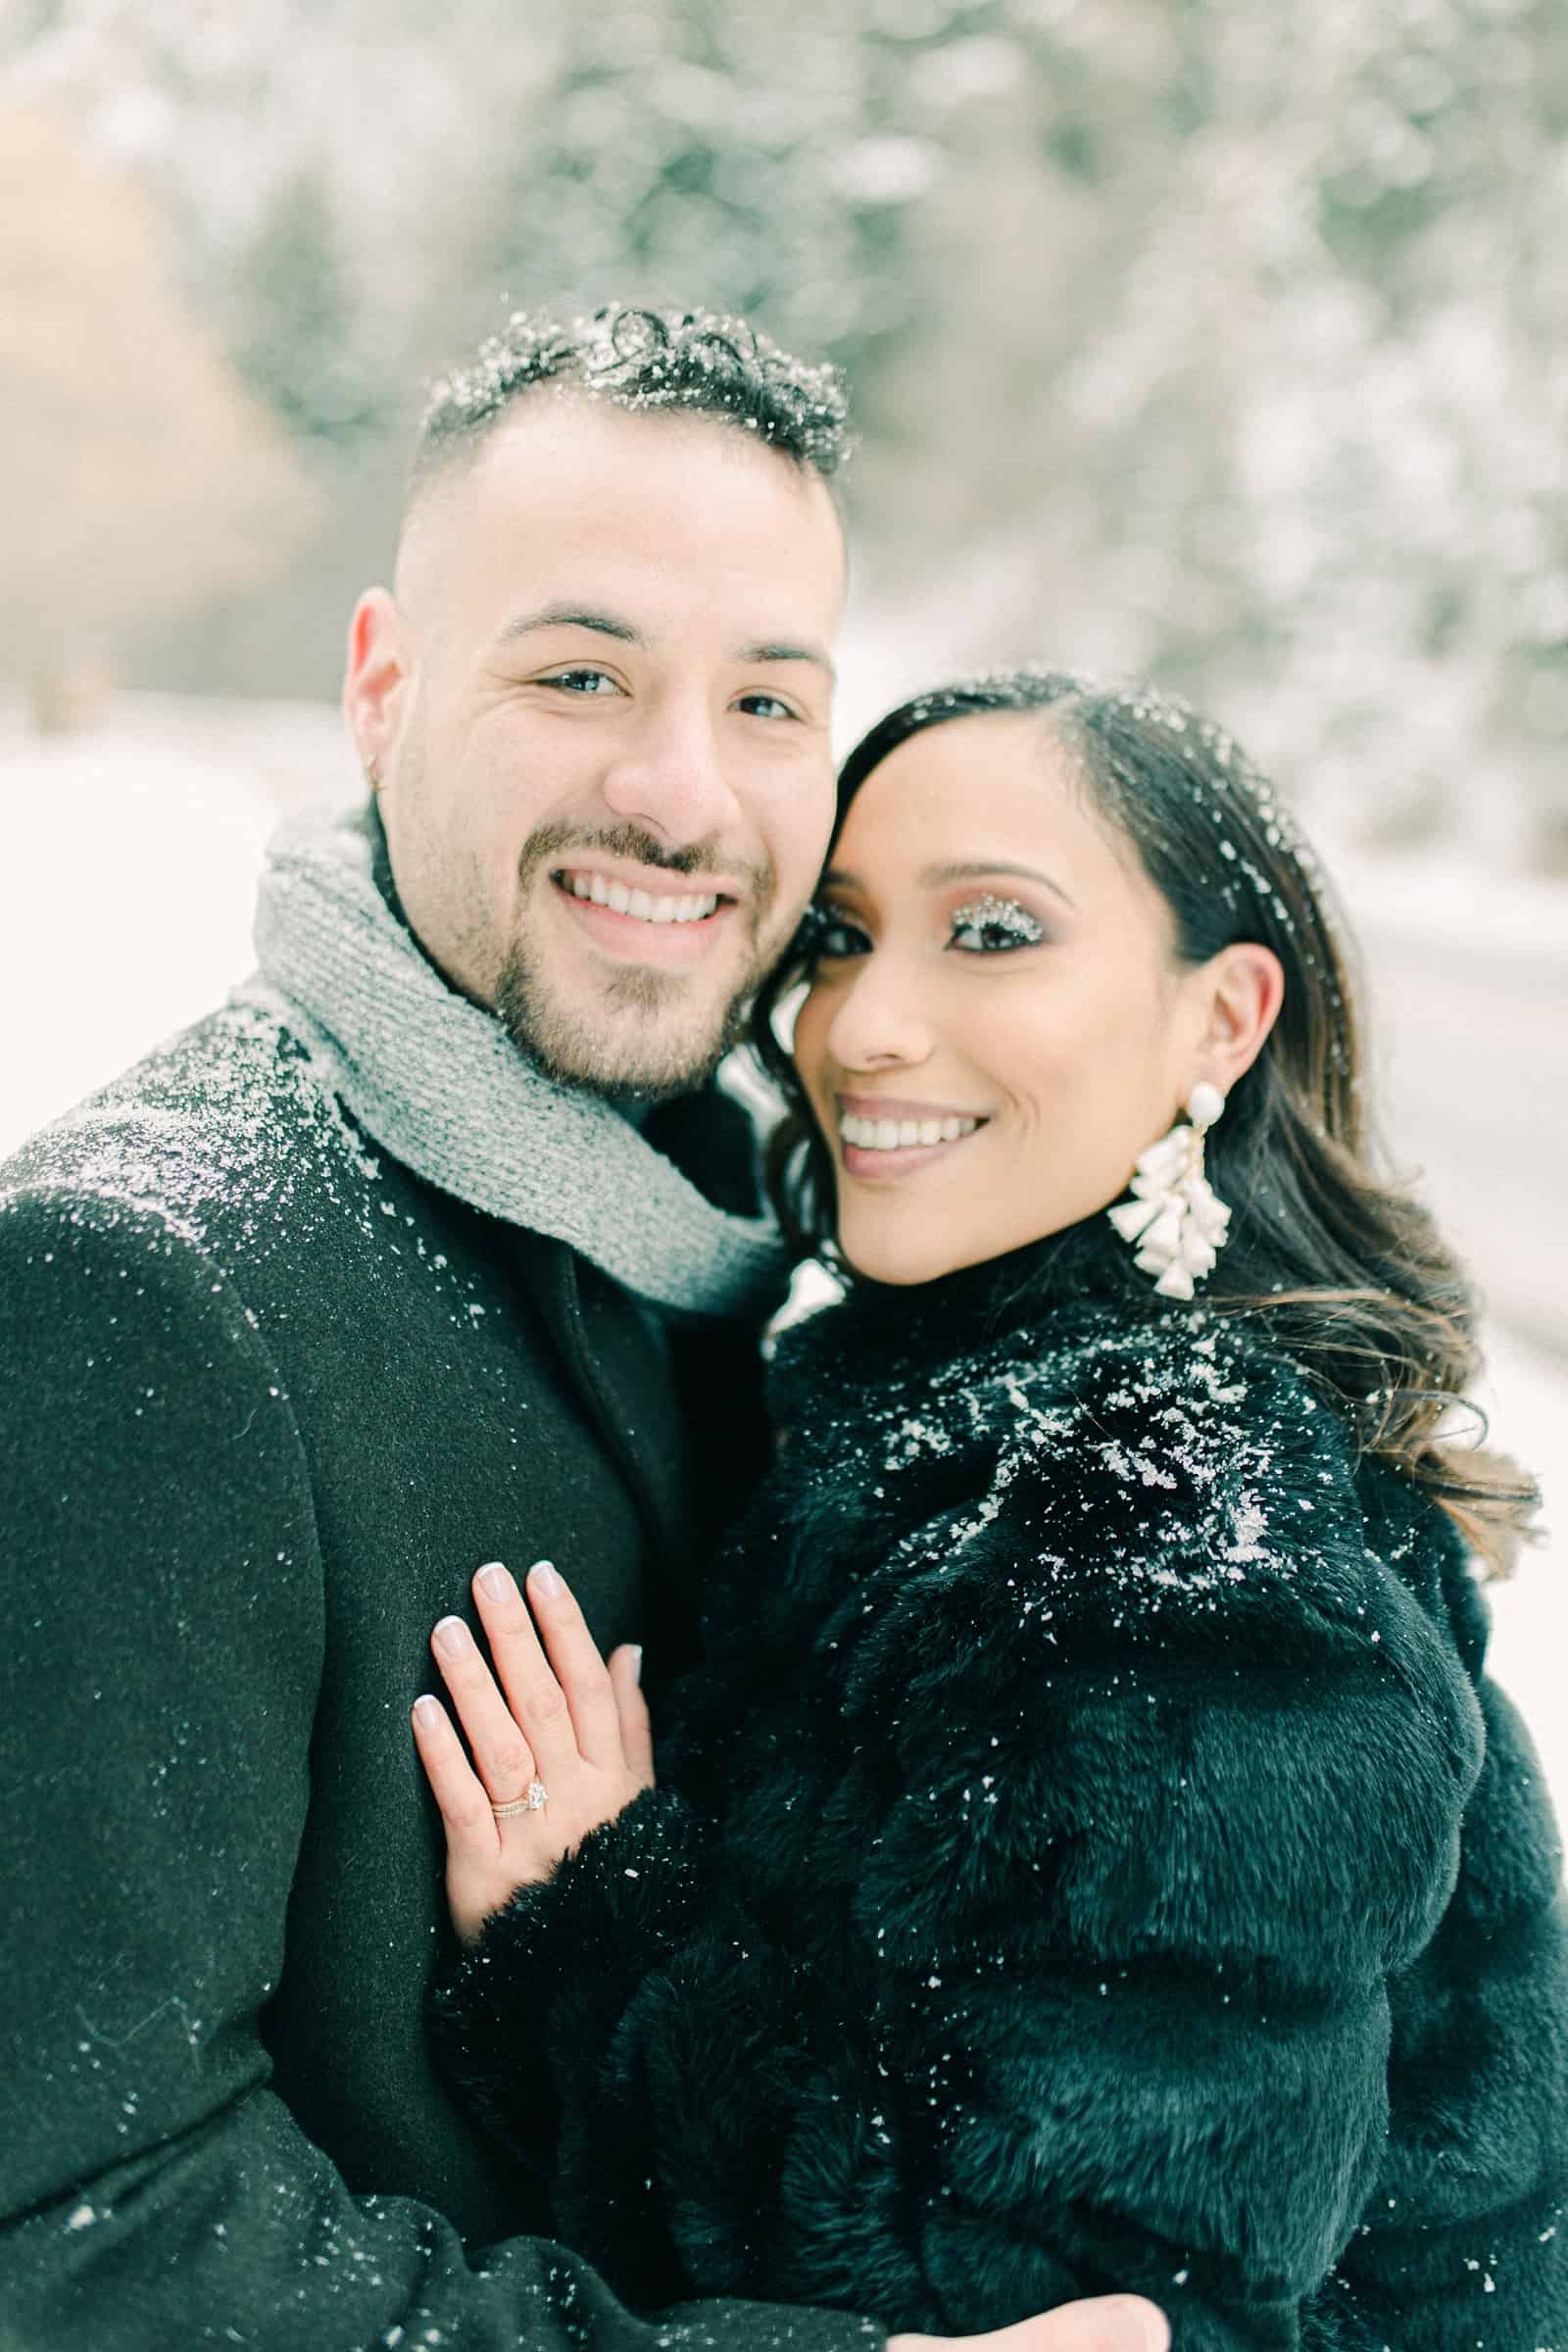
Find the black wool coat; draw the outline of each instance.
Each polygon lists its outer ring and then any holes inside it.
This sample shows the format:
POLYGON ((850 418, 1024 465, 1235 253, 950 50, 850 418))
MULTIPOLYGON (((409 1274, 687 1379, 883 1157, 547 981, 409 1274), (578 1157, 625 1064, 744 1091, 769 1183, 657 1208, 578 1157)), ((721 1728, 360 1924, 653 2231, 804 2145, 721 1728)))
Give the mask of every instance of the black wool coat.
MULTIPOLYGON (((337 1113, 291 1036, 258 1014, 228 1010, 193 1029, 0 1168, 0 1776, 5 1902, 0 1960, 0 2342, 11 2352, 159 2352, 210 2343, 283 2352, 442 2345, 475 2352, 784 2343, 833 2352, 868 2334, 853 2318, 706 2307, 658 2330, 631 2317, 579 2258, 525 2235, 546 2218, 530 2175, 478 2135, 432 2067, 421 2017, 430 1973, 450 1948, 440 1828, 411 1742, 409 1704, 434 1679, 427 1639, 483 1560, 554 1557, 571 1577, 601 1642, 647 1638, 650 1661, 690 1651, 691 1499, 722 1494, 724 1461, 688 1460, 672 1348, 648 1315, 563 1245, 490 1220, 420 1182, 337 1113)), ((746 1451, 725 1417, 739 1389, 719 1374, 703 1389, 699 1424, 723 1429, 725 1461, 746 1451)), ((728 1366, 725 1342, 708 1337, 702 1361, 728 1366)))
POLYGON ((1141 2289, 1170 2312, 1178 2352, 1310 2345, 1322 2352, 1527 2352, 1568 2345, 1568 1959, 1556 1833, 1521 1722, 1484 1671, 1486 1611, 1451 1522, 1392 1469, 1356 1455, 1341 1414, 1254 1325, 1075 1286, 1052 1297, 1045 1251, 1030 1302, 971 1276, 918 1294, 861 1292, 784 1337, 774 1374, 783 1452, 729 1544, 708 1596, 708 1666, 679 1692, 656 1789, 496 1917, 438 1992, 434 2029, 459 2079, 498 2135, 556 2098, 558 2224, 633 2298, 707 2291, 848 2302, 896 2326, 969 2333, 1087 2292, 1141 2289))

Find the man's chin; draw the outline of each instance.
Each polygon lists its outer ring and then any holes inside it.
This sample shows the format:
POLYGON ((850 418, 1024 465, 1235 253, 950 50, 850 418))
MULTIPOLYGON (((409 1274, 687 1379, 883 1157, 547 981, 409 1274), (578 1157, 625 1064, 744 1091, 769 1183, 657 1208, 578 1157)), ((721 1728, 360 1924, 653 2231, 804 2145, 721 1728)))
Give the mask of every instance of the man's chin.
POLYGON ((552 1002, 525 973, 513 970, 504 976, 495 1008, 515 1048, 554 1083, 580 1088, 610 1101, 652 1103, 694 1092, 703 1087, 744 1032, 750 991, 701 1025, 693 1021, 684 1036, 664 991, 649 992, 647 1002, 600 1006, 599 1017, 552 1002))
POLYGON ((556 1084, 577 1088, 607 1102, 650 1106, 699 1091, 710 1078, 723 1057, 723 1051, 713 1052, 702 1061, 674 1069, 665 1064, 629 1061, 624 1064, 567 1058, 544 1053, 530 1043, 514 1035, 513 1042, 543 1075, 556 1084))

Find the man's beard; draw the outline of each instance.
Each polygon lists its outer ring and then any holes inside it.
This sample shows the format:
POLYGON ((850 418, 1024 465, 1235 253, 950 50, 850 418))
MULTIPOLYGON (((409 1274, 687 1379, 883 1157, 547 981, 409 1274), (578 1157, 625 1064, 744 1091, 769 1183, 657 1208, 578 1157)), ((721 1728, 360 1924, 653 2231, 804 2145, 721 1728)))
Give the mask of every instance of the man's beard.
MULTIPOLYGON (((551 978, 546 961, 520 933, 508 954, 495 993, 495 1009, 514 1045, 553 1080, 588 1088, 605 1098, 652 1102, 694 1091, 705 1083, 744 1033, 752 1002, 773 958, 759 947, 759 933, 772 903, 776 881, 770 864, 748 868, 752 957, 739 985, 709 1022, 692 1031, 689 1019, 676 1022, 696 977, 645 967, 608 965, 591 1003, 573 1002, 551 978)), ((559 825, 539 829, 526 843, 519 865, 519 898, 525 905, 536 879, 565 861, 570 853, 601 853, 686 877, 711 867, 715 858, 702 847, 672 853, 633 826, 594 832, 559 825)))

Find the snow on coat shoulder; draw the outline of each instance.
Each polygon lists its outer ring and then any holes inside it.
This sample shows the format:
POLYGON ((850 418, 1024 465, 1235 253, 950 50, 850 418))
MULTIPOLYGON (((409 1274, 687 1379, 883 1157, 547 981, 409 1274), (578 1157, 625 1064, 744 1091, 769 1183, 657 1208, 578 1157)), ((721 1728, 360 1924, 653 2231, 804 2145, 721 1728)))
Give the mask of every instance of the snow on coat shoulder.
MULTIPOLYGON (((1187 1955, 1321 1982, 1326 1950, 1354 1977, 1395 1967, 1429 1938, 1454 1883, 1463 1809, 1481 1768, 1482 1716, 1447 1625, 1444 1579, 1466 1573, 1452 1523, 1391 1470, 1357 1461, 1346 1424, 1290 1359, 1239 1326, 1178 1314, 1126 1328, 1099 1305, 1068 1309, 919 1378, 860 1391, 862 1500, 839 1492, 852 1525, 867 1507, 899 1530, 878 1562, 855 1577, 822 1631, 839 1647, 849 1726, 893 1745, 910 1779, 868 1864, 858 1900, 891 1957, 904 1921, 923 1966, 938 1920, 966 1939, 1024 1905, 1045 1935, 1104 1956, 1187 1955)), ((826 1516, 819 1502, 804 1523, 820 1545, 826 1516)))

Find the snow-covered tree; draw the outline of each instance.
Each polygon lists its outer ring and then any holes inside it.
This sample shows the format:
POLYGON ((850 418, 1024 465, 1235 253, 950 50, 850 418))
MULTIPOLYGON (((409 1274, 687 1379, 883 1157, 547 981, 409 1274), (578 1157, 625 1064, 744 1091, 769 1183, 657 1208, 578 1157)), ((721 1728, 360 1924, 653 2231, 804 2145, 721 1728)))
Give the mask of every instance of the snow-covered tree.
POLYGON ((524 0, 451 0, 437 26, 408 0, 242 0, 215 15, 176 0, 39 0, 0 51, 14 83, 68 95, 101 145, 135 152, 180 228, 181 283, 311 448, 312 467, 343 520, 289 584, 297 640, 327 648, 310 683, 327 683, 341 580, 370 559, 368 482, 393 481, 420 377, 528 301, 623 296, 749 309, 778 336, 850 365, 866 447, 850 478, 863 583, 926 663, 1020 653, 1151 669, 1234 716, 1295 783, 1389 826, 1456 826, 1520 856, 1568 842, 1559 744, 1568 710, 1568 569, 1562 494, 1568 389, 1559 323, 1568 312, 1568 15, 1557 0, 1331 0, 1288 13, 1263 0, 603 0, 579 10, 524 0))

